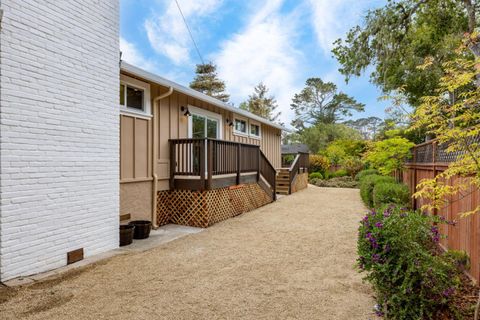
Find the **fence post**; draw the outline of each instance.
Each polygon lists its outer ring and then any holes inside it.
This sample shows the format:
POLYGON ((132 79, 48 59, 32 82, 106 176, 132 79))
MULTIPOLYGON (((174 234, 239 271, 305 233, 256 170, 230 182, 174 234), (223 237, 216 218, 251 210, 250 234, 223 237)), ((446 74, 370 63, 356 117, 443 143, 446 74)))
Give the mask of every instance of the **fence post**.
MULTIPOLYGON (((433 141, 432 144, 432 164, 433 176, 434 178, 437 176, 436 163, 436 155, 437 145, 437 141, 433 141)), ((435 208, 433 210, 433 215, 438 215, 438 210, 439 209, 435 208)))
POLYGON ((241 166, 241 153, 240 155, 241 149, 241 144, 238 144, 237 147, 237 163, 236 184, 238 185, 240 184, 241 166))

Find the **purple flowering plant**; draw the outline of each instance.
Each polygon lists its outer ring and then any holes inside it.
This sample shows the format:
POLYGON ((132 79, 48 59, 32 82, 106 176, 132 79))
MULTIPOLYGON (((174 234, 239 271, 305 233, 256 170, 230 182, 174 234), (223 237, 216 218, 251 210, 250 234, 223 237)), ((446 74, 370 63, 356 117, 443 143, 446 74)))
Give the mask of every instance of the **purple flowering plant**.
POLYGON ((362 219, 360 223, 357 247, 358 255, 357 265, 360 271, 365 274, 365 280, 371 283, 375 291, 378 305, 383 307, 376 313, 388 319, 428 319, 432 317, 435 311, 446 305, 452 298, 459 283, 458 272, 451 260, 438 253, 437 246, 442 236, 439 225, 449 223, 437 217, 423 214, 417 211, 410 211, 400 207, 389 205, 367 213, 362 219))

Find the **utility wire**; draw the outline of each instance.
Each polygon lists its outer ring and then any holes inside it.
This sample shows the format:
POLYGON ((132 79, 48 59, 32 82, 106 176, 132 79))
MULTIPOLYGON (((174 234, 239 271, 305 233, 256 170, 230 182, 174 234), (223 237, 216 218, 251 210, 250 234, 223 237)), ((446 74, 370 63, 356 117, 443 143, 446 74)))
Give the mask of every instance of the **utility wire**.
POLYGON ((184 15, 179 4, 178 0, 175 0, 175 2, 180 13, 183 19, 185 25, 189 33, 191 39, 202 64, 204 64, 204 61, 197 45, 195 41, 192 33, 188 25, 184 15))

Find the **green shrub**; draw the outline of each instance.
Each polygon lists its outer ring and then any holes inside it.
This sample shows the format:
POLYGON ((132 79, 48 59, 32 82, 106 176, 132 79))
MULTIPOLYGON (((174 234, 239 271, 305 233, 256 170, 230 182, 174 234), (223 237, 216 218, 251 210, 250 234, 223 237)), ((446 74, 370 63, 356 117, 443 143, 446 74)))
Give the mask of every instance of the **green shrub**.
POLYGON ((375 184, 373 191, 373 205, 377 208, 389 204, 396 204, 402 206, 409 206, 410 198, 410 194, 409 189, 407 185, 394 182, 381 182, 375 184))
POLYGON ((323 187, 342 188, 357 188, 358 186, 358 182, 354 180, 350 177, 349 176, 346 176, 342 177, 335 177, 328 180, 316 180, 315 185, 319 187, 323 187))
POLYGON ((370 207, 370 208, 374 206, 373 199, 373 190, 375 186, 375 184, 384 182, 388 182, 395 183, 395 179, 393 177, 376 175, 368 175, 361 179, 360 184, 360 194, 362 199, 366 206, 370 207))
POLYGON ((388 319, 400 320, 421 319, 433 319, 437 311, 451 306, 452 296, 458 288, 460 282, 457 270, 452 262, 443 255, 439 255, 435 249, 440 238, 438 226, 432 224, 443 222, 436 216, 423 215, 419 212, 409 212, 394 206, 388 206, 377 212, 373 211, 367 214, 361 222, 357 246, 358 252, 358 266, 361 271, 366 273, 365 280, 369 281, 373 287, 379 308, 377 313, 388 319))
POLYGON ((319 155, 309 155, 309 171, 312 172, 319 172, 323 173, 327 171, 330 166, 330 161, 326 157, 319 155))
POLYGON ((347 174, 353 178, 354 177, 364 168, 364 164, 360 158, 350 157, 349 157, 341 161, 341 163, 342 167, 346 170, 347 174))
POLYGON ((359 181, 364 177, 368 176, 369 175, 379 175, 379 174, 378 170, 374 169, 366 169, 361 171, 355 176, 355 180, 359 181))
POLYGON ((346 170, 344 169, 340 169, 331 173, 331 177, 343 177, 348 176, 348 174, 346 170))
POLYGON ((467 252, 460 250, 449 250, 444 254, 447 259, 451 260, 454 265, 457 266, 458 269, 462 271, 469 270, 471 265, 470 264, 470 259, 467 253, 467 252))
POLYGON ((309 174, 309 180, 310 180, 317 179, 315 180, 323 179, 323 177, 321 173, 319 172, 313 172, 309 174))

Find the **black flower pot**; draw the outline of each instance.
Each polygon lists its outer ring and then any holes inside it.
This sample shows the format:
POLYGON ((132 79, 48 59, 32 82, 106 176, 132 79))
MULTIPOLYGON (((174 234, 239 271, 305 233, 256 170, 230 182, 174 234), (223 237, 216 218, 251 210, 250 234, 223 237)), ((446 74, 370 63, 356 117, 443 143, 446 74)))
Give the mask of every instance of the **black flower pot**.
POLYGON ((133 236, 135 227, 134 225, 120 225, 120 246, 125 246, 131 244, 133 240, 133 236))
POLYGON ((136 239, 144 239, 148 238, 150 233, 151 227, 152 225, 150 221, 144 220, 137 220, 129 222, 129 225, 135 226, 133 238, 136 239))

